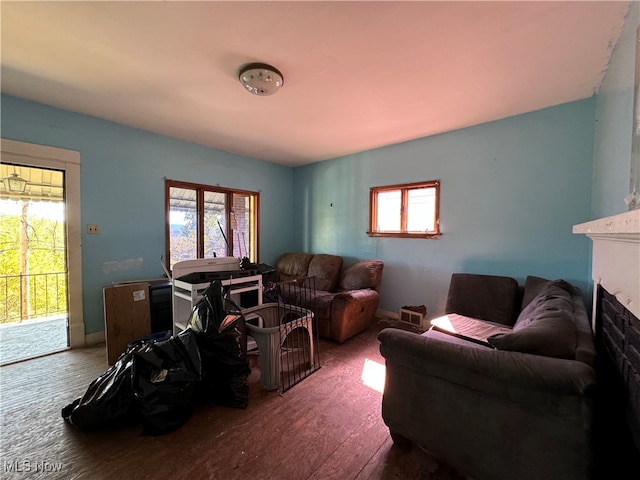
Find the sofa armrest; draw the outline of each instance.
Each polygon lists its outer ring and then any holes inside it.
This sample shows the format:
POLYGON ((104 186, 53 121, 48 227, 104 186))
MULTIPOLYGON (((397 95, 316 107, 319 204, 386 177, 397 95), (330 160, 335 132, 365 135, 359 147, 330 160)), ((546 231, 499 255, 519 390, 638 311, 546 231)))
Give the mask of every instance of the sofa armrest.
POLYGON ((387 363, 411 370, 420 375, 430 376, 490 394, 500 396, 522 403, 534 403, 540 400, 540 395, 583 396, 592 396, 596 381, 594 369, 580 361, 559 359, 521 353, 496 350, 488 348, 475 348, 430 338, 411 332, 388 328, 379 332, 380 350, 387 363))
POLYGON ((360 289, 362 290, 343 291, 334 295, 331 303, 330 316, 328 330, 323 333, 321 329, 321 335, 331 338, 339 343, 343 342, 366 329, 370 324, 375 315, 379 302, 379 295, 377 291, 368 289, 360 289))
POLYGON ((334 295, 334 300, 340 300, 348 302, 367 302, 379 299, 379 294, 376 290, 368 289, 357 289, 359 290, 341 291, 334 295))

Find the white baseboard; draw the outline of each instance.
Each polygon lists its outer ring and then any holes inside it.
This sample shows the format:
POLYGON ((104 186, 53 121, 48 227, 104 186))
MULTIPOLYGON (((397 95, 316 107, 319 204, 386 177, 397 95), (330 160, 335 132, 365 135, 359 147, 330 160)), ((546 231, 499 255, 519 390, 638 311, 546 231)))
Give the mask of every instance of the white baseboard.
POLYGON ((87 346, 99 344, 105 342, 105 332, 103 331, 99 331, 101 332, 97 332, 85 335, 85 345, 87 346))

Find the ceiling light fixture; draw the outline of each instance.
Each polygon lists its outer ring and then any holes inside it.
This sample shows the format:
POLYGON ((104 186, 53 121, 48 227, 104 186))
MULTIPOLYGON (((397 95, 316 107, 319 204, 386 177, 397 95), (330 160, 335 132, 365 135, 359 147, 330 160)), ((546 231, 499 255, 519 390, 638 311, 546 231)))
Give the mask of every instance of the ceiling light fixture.
POLYGON ((282 73, 274 67, 270 65, 262 63, 250 63, 240 68, 239 73, 239 80, 245 89, 251 93, 256 95, 263 96, 271 95, 278 91, 283 84, 284 80, 282 73))
POLYGON ((14 166, 14 172, 10 176, 3 179, 6 186, 10 192, 19 193, 24 193, 28 182, 17 174, 14 166))

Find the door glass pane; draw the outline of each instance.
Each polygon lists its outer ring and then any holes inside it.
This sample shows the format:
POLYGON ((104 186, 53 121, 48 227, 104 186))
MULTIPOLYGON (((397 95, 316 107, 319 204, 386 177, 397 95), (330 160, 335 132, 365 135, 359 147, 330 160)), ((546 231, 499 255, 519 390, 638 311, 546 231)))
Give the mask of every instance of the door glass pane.
POLYGON ((385 191, 377 193, 377 224, 377 231, 400 231, 401 225, 401 190, 393 190, 391 191, 385 191))
POLYGON ((1 164, 0 169, 0 260, 0 323, 4 325, 0 332, 0 365, 61 350, 68 346, 67 322, 68 316, 68 283, 65 196, 65 172, 46 168, 1 164))
POLYGON ((230 254, 227 250, 227 245, 229 240, 226 236, 227 229, 226 224, 226 210, 225 206, 226 200, 226 194, 217 192, 205 191, 204 194, 204 257, 208 258, 216 256, 226 256, 230 254))
POLYGON ((408 191, 407 222, 407 230, 411 232, 427 232, 435 230, 435 188, 431 187, 427 188, 422 188, 412 189, 408 191))
POLYGON ((177 262, 197 258, 197 224, 196 201, 196 190, 173 187, 170 187, 170 194, 170 264, 172 266, 177 262))
POLYGON ((46 318, 56 315, 67 314, 67 280, 65 210, 64 195, 64 172, 42 168, 20 167, 4 165, 0 171, 0 178, 7 179, 9 171, 26 183, 17 191, 9 181, 3 181, 0 190, 0 282, 0 295, 6 295, 6 301, 0 301, 5 307, 0 313, 0 323, 46 318))

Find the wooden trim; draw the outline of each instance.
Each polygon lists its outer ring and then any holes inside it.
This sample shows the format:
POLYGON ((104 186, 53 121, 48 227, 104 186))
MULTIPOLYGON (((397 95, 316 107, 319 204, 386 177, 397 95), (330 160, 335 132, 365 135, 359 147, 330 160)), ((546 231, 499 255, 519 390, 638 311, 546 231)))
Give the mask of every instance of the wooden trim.
POLYGON ((409 188, 402 188, 401 191, 400 224, 401 228, 401 232, 408 232, 408 214, 409 188))
POLYGON ((1 138, 0 142, 2 154, 6 153, 14 155, 27 157, 27 163, 29 158, 37 158, 46 161, 58 162, 64 164, 74 164, 81 165, 80 152, 76 151, 43 145, 35 144, 1 138))
POLYGON ((399 184, 378 186, 372 187, 369 189, 378 191, 387 190, 409 189, 433 187, 440 184, 440 180, 431 180, 429 181, 418 182, 399 184))
POLYGON ((198 258, 204 258, 204 216, 200 213, 204 211, 204 198, 205 192, 212 192, 224 194, 226 205, 225 209, 226 213, 226 230, 225 234, 231 251, 227 251, 227 255, 233 255, 234 242, 231 227, 231 220, 230 216, 233 199, 233 194, 244 195, 254 200, 255 206, 255 213, 252 208, 252 215, 250 220, 252 225, 252 237, 250 241, 255 245, 256 263, 259 258, 259 192, 202 184, 166 179, 165 177, 165 242, 166 264, 168 270, 171 263, 170 254, 170 192, 171 188, 181 188, 196 191, 196 210, 198 214, 196 229, 197 245, 197 251, 198 258))
POLYGON ((418 182, 374 187, 370 187, 369 217, 369 229, 366 233, 371 237, 402 238, 437 238, 441 235, 440 228, 439 208, 440 208, 440 180, 430 180, 432 181, 418 182), (435 230, 428 232, 411 232, 407 230, 408 226, 408 203, 409 191, 423 188, 435 188, 434 221, 435 230), (398 189, 401 194, 400 231, 377 231, 376 227, 378 224, 378 193, 383 192, 393 191, 398 189))
POLYGON ((439 238, 443 233, 429 233, 395 232, 384 232, 366 231, 367 235, 371 237, 401 238, 425 238, 430 239, 439 238))
POLYGON ((167 179, 164 180, 170 184, 170 186, 175 187, 189 189, 200 189, 222 193, 238 193, 252 195, 256 194, 257 192, 246 190, 224 187, 216 185, 211 185, 195 183, 167 179))
POLYGON ((251 218, 252 224, 256 226, 252 230, 252 240, 255 247, 255 255, 256 257, 254 261, 258 264, 260 260, 259 241, 260 217, 260 194, 256 193, 252 198, 252 202, 255 203, 252 210, 254 217, 251 218))
POLYGON ((196 238, 197 246, 196 251, 199 258, 204 258, 204 230, 205 232, 204 223, 204 190, 200 188, 196 190, 196 215, 197 219, 196 226, 196 238))
POLYGON ((170 183, 171 181, 165 178, 165 267, 167 271, 171 271, 170 250, 170 183))
POLYGON ((65 185, 66 246, 68 311, 68 326, 69 344, 72 349, 84 346, 85 342, 85 324, 83 314, 82 250, 81 195, 81 157, 78 151, 5 139, 0 139, 0 146, 3 161, 19 164, 36 168, 50 168, 64 171, 65 185))

